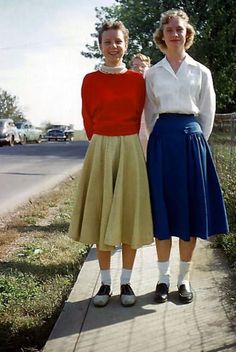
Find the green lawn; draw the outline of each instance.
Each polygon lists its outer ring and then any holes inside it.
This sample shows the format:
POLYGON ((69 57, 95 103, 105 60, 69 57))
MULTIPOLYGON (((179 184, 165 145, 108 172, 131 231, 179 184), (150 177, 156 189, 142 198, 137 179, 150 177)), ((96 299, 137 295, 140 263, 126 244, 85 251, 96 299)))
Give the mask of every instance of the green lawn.
POLYGON ((229 133, 218 132, 213 134, 210 140, 212 150, 220 180, 225 200, 226 206, 230 229, 230 233, 225 235, 216 237, 216 244, 223 248, 234 270, 236 270, 236 137, 229 133))
POLYGON ((17 212, 0 231, 0 246, 10 252, 7 256, 2 253, 0 265, 0 351, 6 352, 38 351, 45 343, 66 299, 71 291, 87 252, 87 247, 68 238, 67 233, 69 224, 75 186, 75 180, 71 179, 60 185, 60 191, 56 190, 49 195, 29 204, 22 210, 17 212))

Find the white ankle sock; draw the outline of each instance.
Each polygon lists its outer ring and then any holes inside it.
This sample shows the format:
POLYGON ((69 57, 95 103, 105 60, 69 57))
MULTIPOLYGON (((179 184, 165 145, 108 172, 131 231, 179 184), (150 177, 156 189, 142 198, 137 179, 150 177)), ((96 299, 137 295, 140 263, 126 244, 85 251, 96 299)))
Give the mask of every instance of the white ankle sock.
POLYGON ((191 265, 191 261, 189 262, 180 261, 179 269, 179 273, 177 285, 178 287, 183 284, 185 284, 187 290, 190 291, 190 286, 189 282, 190 274, 191 265))
POLYGON ((170 282, 170 262, 168 261, 162 262, 158 261, 157 264, 158 264, 159 274, 159 278, 158 282, 161 283, 165 283, 169 288, 170 282))
POLYGON ((120 279, 120 284, 122 285, 129 284, 130 282, 132 271, 132 269, 126 269, 122 268, 122 271, 120 279))
POLYGON ((101 282, 102 284, 111 286, 111 274, 110 269, 106 269, 108 270, 100 270, 101 280, 101 282))

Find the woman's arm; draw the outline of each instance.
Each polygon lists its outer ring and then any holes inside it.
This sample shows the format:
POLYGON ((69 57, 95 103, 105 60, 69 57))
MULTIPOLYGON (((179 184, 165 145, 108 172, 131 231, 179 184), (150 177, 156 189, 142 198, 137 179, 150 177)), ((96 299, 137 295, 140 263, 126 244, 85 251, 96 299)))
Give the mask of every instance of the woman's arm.
POLYGON ((202 72, 202 79, 200 96, 199 101, 199 121, 202 128, 203 133, 206 139, 207 141, 212 131, 214 121, 216 105, 216 99, 215 94, 212 77, 210 70, 207 69, 202 72))
POLYGON ((157 115, 155 112, 155 100, 152 88, 152 83, 147 75, 146 76, 145 80, 146 82, 146 97, 144 109, 144 113, 146 124, 147 130, 150 135, 156 121, 157 115))
POLYGON ((93 123, 91 113, 89 108, 90 106, 89 102, 89 98, 91 93, 91 88, 89 88, 89 84, 88 80, 85 75, 85 77, 83 81, 81 90, 82 102, 82 114, 85 131, 87 136, 89 140, 92 138, 93 132, 93 123))

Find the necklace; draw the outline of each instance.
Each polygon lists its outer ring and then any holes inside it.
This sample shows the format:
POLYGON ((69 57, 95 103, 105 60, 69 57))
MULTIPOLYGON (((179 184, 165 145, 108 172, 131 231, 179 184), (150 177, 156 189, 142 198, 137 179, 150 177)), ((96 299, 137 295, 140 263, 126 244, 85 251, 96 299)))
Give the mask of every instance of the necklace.
POLYGON ((113 67, 107 66, 103 64, 100 65, 98 69, 100 71, 103 73, 108 74, 122 74, 128 71, 127 70, 125 63, 123 63, 119 66, 113 67))

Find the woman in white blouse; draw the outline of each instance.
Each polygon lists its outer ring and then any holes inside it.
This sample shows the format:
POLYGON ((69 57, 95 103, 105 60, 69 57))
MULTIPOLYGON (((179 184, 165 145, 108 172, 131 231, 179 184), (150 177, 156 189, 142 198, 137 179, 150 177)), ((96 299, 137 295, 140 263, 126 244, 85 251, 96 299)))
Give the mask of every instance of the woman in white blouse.
POLYGON ((180 266, 177 283, 179 299, 184 303, 190 303, 194 299, 189 279, 191 261, 197 238, 207 239, 211 235, 228 232, 228 226, 225 208, 217 174, 212 159, 207 141, 212 131, 215 111, 215 94, 210 70, 189 56, 185 51, 192 45, 195 33, 186 13, 181 10, 168 10, 161 15, 160 25, 154 34, 154 40, 157 46, 165 55, 164 59, 153 66, 145 73, 147 94, 145 113, 147 128, 150 134, 148 143, 147 160, 153 219, 158 261, 159 277, 155 293, 155 300, 160 303, 167 301, 170 283, 170 268, 169 261, 173 236, 179 237, 180 266))

